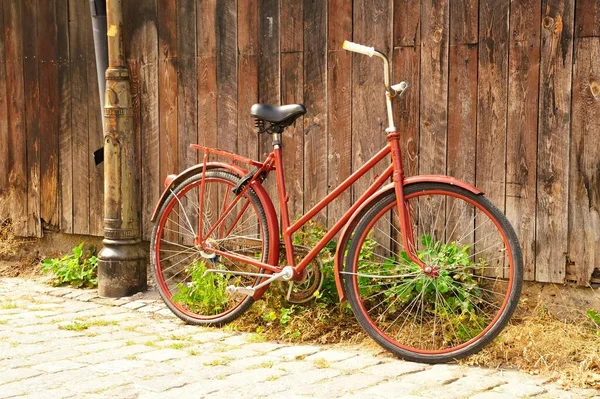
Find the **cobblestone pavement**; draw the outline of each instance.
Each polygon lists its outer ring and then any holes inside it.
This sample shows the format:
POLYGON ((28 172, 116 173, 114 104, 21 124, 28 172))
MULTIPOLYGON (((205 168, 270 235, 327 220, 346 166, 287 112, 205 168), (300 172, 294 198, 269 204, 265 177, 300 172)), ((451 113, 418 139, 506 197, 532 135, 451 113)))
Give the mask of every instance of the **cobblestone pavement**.
POLYGON ((558 386, 523 373, 452 365, 424 365, 397 360, 381 353, 354 347, 295 345, 261 341, 258 336, 217 329, 186 326, 171 314, 154 295, 114 300, 97 297, 95 290, 79 290, 49 287, 30 280, 16 279, 0 279, 0 398, 160 398, 320 398, 460 398, 483 399, 526 397, 547 398, 600 398, 599 392, 588 390, 565 391, 558 386))

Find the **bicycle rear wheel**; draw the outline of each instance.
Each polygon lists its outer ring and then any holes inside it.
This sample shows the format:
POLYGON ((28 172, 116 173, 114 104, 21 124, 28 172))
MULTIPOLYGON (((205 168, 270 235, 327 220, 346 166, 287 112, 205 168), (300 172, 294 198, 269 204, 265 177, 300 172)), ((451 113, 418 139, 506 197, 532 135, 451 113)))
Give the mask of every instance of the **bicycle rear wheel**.
POLYGON ((207 248, 203 250, 196 241, 200 224, 200 202, 202 198, 202 231, 208 247, 215 249, 266 261, 269 247, 269 236, 264 208, 255 192, 250 188, 239 199, 232 191, 240 181, 238 177, 224 170, 208 170, 205 177, 204 193, 201 197, 202 175, 191 176, 174 189, 160 210, 151 238, 151 264, 159 292, 166 305, 180 318, 188 323, 219 326, 232 321, 244 312, 254 301, 250 296, 230 295, 225 288, 230 285, 247 287, 254 286, 259 282, 259 278, 235 274, 235 272, 262 272, 257 267, 218 255, 207 248), (227 214, 210 235, 206 236, 223 214, 227 214), (233 208, 226 212, 233 202, 233 208))
POLYGON ((395 193, 391 192, 373 204, 365 213, 357 224, 347 256, 344 274, 344 286, 349 302, 358 321, 373 339, 389 351, 407 360, 431 363, 439 363, 465 357, 479 350, 497 336, 508 321, 517 304, 522 284, 522 257, 516 234, 503 214, 487 199, 459 187, 441 183, 419 183, 405 188, 406 202, 408 206, 416 253, 421 261, 432 268, 428 273, 409 258, 402 242, 395 193))

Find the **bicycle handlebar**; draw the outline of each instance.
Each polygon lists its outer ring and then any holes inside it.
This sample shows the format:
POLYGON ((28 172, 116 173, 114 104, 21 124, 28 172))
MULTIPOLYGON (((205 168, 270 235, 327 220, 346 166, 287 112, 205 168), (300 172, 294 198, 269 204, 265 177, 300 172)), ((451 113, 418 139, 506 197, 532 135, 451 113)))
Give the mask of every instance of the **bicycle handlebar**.
POLYGON ((345 42, 344 40, 343 46, 342 46, 345 50, 362 54, 372 57, 375 53, 375 51, 374 47, 370 47, 355 43, 346 40, 345 42))
POLYGON ((342 48, 345 50, 361 54, 371 57, 375 55, 379 58, 381 58, 384 63, 384 82, 386 90, 386 104, 389 126, 386 130, 388 132, 395 132, 396 130, 394 123, 392 103, 392 99, 397 96, 402 96, 408 88, 408 82, 401 82, 392 86, 390 82, 391 81, 390 64, 386 55, 379 51, 375 50, 375 48, 366 46, 348 41, 344 41, 342 48))
POLYGON ((384 63, 384 81, 386 90, 389 96, 394 97, 398 95, 402 96, 408 87, 408 82, 401 82, 395 85, 391 85, 390 80, 391 82, 390 65, 387 56, 371 47, 352 42, 345 40, 342 46, 345 50, 369 56, 369 57, 376 56, 382 59, 384 63))

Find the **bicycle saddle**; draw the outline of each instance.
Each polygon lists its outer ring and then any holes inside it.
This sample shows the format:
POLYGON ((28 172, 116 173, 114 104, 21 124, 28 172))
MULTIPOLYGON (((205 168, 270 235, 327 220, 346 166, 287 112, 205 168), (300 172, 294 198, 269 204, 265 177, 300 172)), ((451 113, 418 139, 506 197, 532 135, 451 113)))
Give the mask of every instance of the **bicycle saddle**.
POLYGON ((254 104, 251 108, 250 114, 254 117, 284 127, 291 125, 297 118, 306 113, 306 108, 300 104, 294 104, 279 106, 275 106, 260 104, 254 104))

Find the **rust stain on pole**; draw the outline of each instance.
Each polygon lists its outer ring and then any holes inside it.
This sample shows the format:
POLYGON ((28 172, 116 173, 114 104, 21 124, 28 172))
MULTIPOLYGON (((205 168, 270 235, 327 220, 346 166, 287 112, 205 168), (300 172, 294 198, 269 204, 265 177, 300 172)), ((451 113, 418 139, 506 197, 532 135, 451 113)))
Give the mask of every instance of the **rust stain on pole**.
POLYGON ((125 56, 122 32, 123 22, 121 0, 107 0, 108 48, 109 61, 106 75, 104 148, 104 182, 105 186, 104 203, 104 234, 103 247, 99 254, 99 292, 100 296, 117 297, 127 296, 146 289, 146 269, 145 252, 140 247, 140 239, 138 209, 138 190, 136 182, 136 152, 134 136, 132 104, 129 73, 125 63, 125 56))

